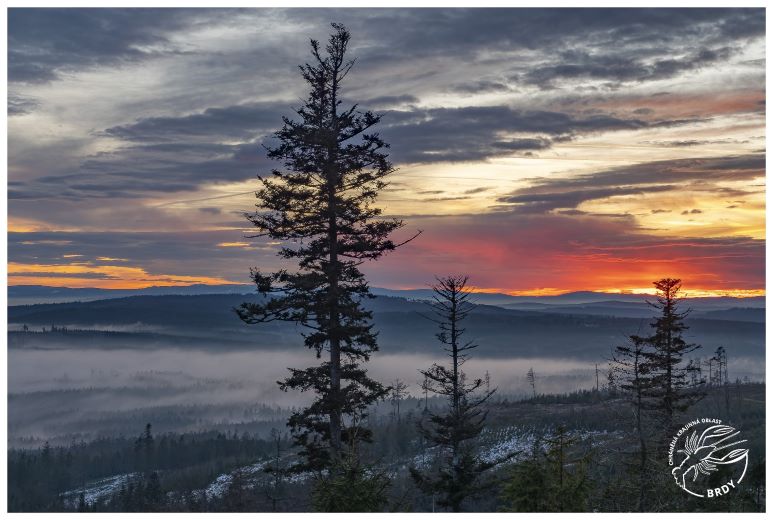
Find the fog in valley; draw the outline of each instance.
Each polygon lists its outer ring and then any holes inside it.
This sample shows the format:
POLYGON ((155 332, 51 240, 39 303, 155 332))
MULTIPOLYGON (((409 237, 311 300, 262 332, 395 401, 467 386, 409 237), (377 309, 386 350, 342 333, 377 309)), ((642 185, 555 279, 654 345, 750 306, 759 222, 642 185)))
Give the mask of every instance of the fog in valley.
MULTIPOLYGON (((214 430, 252 433, 264 436, 274 428, 283 429, 293 407, 304 406, 311 395, 281 391, 276 382, 288 376, 288 368, 303 368, 319 363, 313 351, 304 348, 299 327, 288 322, 249 326, 242 323, 231 309, 253 296, 236 294, 136 296, 97 301, 11 306, 9 310, 9 445, 39 447, 45 440, 58 445, 101 437, 134 436, 149 422, 159 433, 214 430)), ((491 387, 497 387, 497 400, 513 400, 537 394, 549 394, 596 388, 596 364, 601 388, 607 383, 607 362, 614 346, 624 343, 627 335, 646 329, 652 312, 644 300, 612 301, 609 295, 580 294, 531 302, 504 297, 476 307, 467 319, 467 337, 479 345, 463 368, 470 378, 489 376, 491 387), (535 390, 526 379, 529 368, 536 373, 535 390)), ((411 397, 402 410, 422 410, 425 403, 419 370, 447 360, 436 336, 436 325, 425 318, 427 303, 405 296, 423 296, 409 292, 399 296, 381 296, 369 301, 381 348, 367 366, 374 378, 387 385, 399 379, 406 383, 411 397)), ((704 347, 690 357, 708 359, 720 345, 727 348, 729 377, 764 381, 764 301, 709 299, 689 302, 694 309, 685 338, 704 347)), ((389 401, 373 409, 371 420, 380 420, 393 411, 389 401)))
MULTIPOLYGON (((275 427, 282 428, 290 408, 306 404, 307 394, 281 392, 276 382, 287 374, 287 367, 301 368, 317 362, 313 353, 299 345, 296 349, 240 351, 220 351, 199 349, 157 348, 152 350, 47 348, 9 349, 9 445, 14 446, 39 445, 45 440, 60 444, 106 436, 133 435, 150 421, 161 431, 199 431, 213 428, 264 433, 275 427)), ((596 381, 595 364, 584 360, 545 358, 487 358, 472 358, 464 367, 470 377, 484 377, 487 370, 493 387, 498 387, 498 399, 513 399, 530 395, 532 390, 525 376, 530 367, 537 375, 536 388, 538 393, 552 393, 594 388, 596 381)), ((413 399, 404 408, 424 406, 419 370, 443 359, 439 348, 436 356, 380 352, 371 359, 370 371, 377 380, 387 384, 399 378, 408 384, 413 399)), ((733 377, 764 380, 764 364, 757 359, 731 359, 730 370, 733 377)), ((606 383, 606 364, 599 363, 599 385, 606 383)), ((375 415, 390 413, 389 404, 384 402, 375 415)))

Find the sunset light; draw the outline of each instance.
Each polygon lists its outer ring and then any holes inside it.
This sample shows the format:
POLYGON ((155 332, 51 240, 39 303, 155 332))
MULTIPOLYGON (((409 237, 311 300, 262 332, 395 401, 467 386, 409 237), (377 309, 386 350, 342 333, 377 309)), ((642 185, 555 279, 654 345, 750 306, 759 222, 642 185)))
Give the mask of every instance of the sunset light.
MULTIPOLYGON (((693 294, 764 295, 765 185, 764 41, 740 36, 726 56, 713 48, 709 28, 703 36, 672 38, 673 69, 653 77, 648 74, 651 57, 634 42, 622 42, 614 55, 632 69, 619 77, 614 69, 568 73, 612 50, 589 42, 585 53, 563 57, 548 49, 487 51, 490 57, 454 56, 451 48, 418 54, 393 74, 393 66, 365 53, 359 59, 370 68, 368 74, 356 77, 343 94, 345 99, 384 113, 381 129, 397 169, 375 205, 406 222, 405 237, 421 228, 422 236, 396 256, 366 267, 374 287, 425 287, 439 270, 456 269, 475 274, 477 286, 510 294, 558 294, 571 291, 636 291, 661 275, 680 276, 693 294), (713 49, 702 56, 706 63, 689 63, 691 48, 713 49)), ((266 76, 235 86, 207 89, 188 99, 176 98, 176 86, 198 77, 204 55, 238 52, 226 35, 248 29, 248 22, 235 25, 192 25, 183 38, 197 41, 197 54, 174 54, 158 60, 127 62, 123 67, 92 67, 76 75, 55 73, 57 81, 12 84, 11 92, 20 99, 39 100, 10 116, 9 254, 14 266, 25 264, 24 275, 11 275, 10 284, 46 284, 102 287, 200 283, 249 283, 248 268, 274 262, 275 245, 266 238, 253 238, 243 214, 254 210, 257 178, 275 168, 262 147, 300 96, 291 64, 276 65, 266 76), (111 268, 76 278, 80 262, 104 263, 103 258, 120 258, 130 269, 111 268), (114 104, 115 91, 131 76, 136 88, 124 93, 126 106, 146 106, 141 114, 114 104), (176 66, 160 84, 162 64, 173 59, 176 66), (75 137, 85 144, 75 148, 63 145, 75 137), (175 104, 154 103, 153 99, 176 99, 175 104), (86 110, 111 105, 111 110, 86 110)), ((283 24, 279 13, 267 17, 303 42, 305 29, 283 24)), ((384 43, 365 32, 362 49, 378 49, 384 43)), ((274 52, 271 42, 255 40, 256 53, 274 52)))

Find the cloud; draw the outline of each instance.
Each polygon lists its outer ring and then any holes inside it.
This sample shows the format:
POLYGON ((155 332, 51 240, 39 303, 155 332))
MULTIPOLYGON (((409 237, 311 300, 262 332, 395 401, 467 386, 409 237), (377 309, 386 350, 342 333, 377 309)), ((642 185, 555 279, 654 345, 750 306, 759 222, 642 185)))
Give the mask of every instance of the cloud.
POLYGON ((214 184, 248 180, 260 173, 266 173, 275 165, 267 159, 260 142, 247 142, 234 145, 220 144, 204 145, 196 143, 176 143, 170 146, 145 144, 120 148, 113 152, 99 154, 84 161, 77 170, 69 174, 44 176, 32 181, 9 186, 8 199, 25 200, 37 200, 50 198, 78 200, 86 198, 97 199, 140 198, 152 193, 191 191, 204 184, 214 184))
POLYGON ((765 175, 765 156, 761 154, 735 156, 672 160, 643 163, 565 178, 542 178, 532 179, 532 184, 498 199, 508 210, 519 213, 547 213, 560 208, 575 208, 584 202, 618 196, 635 195, 685 189, 694 184, 705 190, 720 192, 730 189, 714 185, 719 182, 728 181, 751 180, 765 175))
POLYGON ((8 94, 8 117, 17 116, 29 114, 39 106, 39 102, 35 99, 18 95, 8 94))
MULTIPOLYGON (((541 263, 563 261, 555 248, 531 257, 517 249, 548 239, 571 241, 573 234, 592 241, 581 229, 599 233, 598 244, 630 243, 632 234, 660 245, 663 240, 644 236, 627 210, 597 213, 576 207, 596 197, 629 197, 688 189, 741 200, 751 187, 721 183, 764 176, 764 153, 746 155, 740 121, 760 136, 764 123, 764 64, 762 44, 766 29, 763 9, 13 9, 9 10, 9 116, 9 138, 9 205, 13 222, 35 222, 14 228, 38 233, 9 236, 9 255, 20 264, 56 265, 72 250, 96 266, 118 258, 149 273, 171 273, 246 281, 250 265, 277 266, 272 246, 220 247, 216 244, 247 242, 240 229, 192 232, 205 226, 242 227, 230 213, 253 206, 249 196, 227 200, 206 185, 242 182, 278 165, 267 160, 262 145, 306 94, 296 66, 308 59, 308 37, 326 39, 331 19, 347 24, 353 33, 351 53, 359 59, 345 86, 344 99, 386 114, 378 129, 391 145, 392 160, 399 166, 420 164, 400 186, 397 211, 409 213, 412 193, 439 190, 415 180, 422 170, 440 169, 448 162, 463 163, 470 176, 494 176, 485 160, 538 154, 541 174, 526 187, 504 194, 493 216, 481 215, 464 224, 462 240, 474 243, 477 235, 495 244, 501 235, 507 247, 482 249, 493 268, 464 257, 453 243, 446 258, 438 243, 426 242, 436 264, 426 263, 422 278, 432 269, 477 266, 489 281, 539 273, 543 287, 557 287, 562 276, 541 263), (588 149, 545 153, 562 142, 602 133, 640 131, 630 143, 653 147, 653 161, 560 179, 576 165, 587 169, 588 149), (716 144, 739 154, 720 158, 654 162, 654 158, 677 157, 690 147, 716 144), (689 82, 690 73, 711 66, 712 88, 689 82), (712 120, 697 133, 656 130, 712 120), (125 68, 130 67, 143 84, 126 86, 125 68), (65 234, 47 233, 45 229, 82 229, 65 234), (520 218, 534 226, 533 232, 516 224, 520 218), (511 274, 513 262, 524 262, 525 267, 511 274), (475 226, 491 225, 499 236, 475 226), (613 90, 622 80, 631 88, 613 90), (160 202, 186 198, 186 204, 160 202)), ((503 189, 503 183, 486 195, 474 182, 446 187, 447 200, 470 198, 470 206, 503 189)), ((399 263, 379 267, 380 284, 395 284, 412 275, 399 263)), ((436 221, 425 232, 455 236, 450 220, 436 221)), ((745 276, 726 260, 729 280, 745 276)), ((608 165, 609 151, 602 148, 593 160, 608 165)), ((705 207, 700 200, 684 200, 684 207, 705 207)))
POLYGON ((478 188, 473 188, 465 191, 464 193, 467 195, 470 195, 482 193, 489 191, 490 191, 494 188, 488 187, 476 187, 478 188))
POLYGON ((506 82, 489 80, 480 80, 470 83, 463 83, 456 85, 451 88, 451 91, 468 94, 478 94, 496 92, 508 92, 511 88, 506 82))
POLYGON ((206 11, 171 9, 44 9, 12 8, 8 12, 8 77, 10 82, 31 83, 46 83, 59 79, 61 74, 85 70, 100 66, 119 66, 125 63, 136 62, 166 53, 179 52, 170 41, 169 33, 187 27, 206 11))
POLYGON ((643 186, 630 187, 609 187, 562 192, 523 193, 524 190, 514 195, 499 198, 498 201, 511 206, 512 210, 518 213, 546 213, 559 208, 575 208, 584 202, 619 196, 636 195, 642 195, 646 193, 653 193, 673 190, 675 186, 671 185, 643 186))
POLYGON ((688 147, 708 145, 742 144, 748 144, 749 140, 721 139, 706 139, 702 140, 692 139, 687 139, 685 140, 657 141, 643 141, 640 143, 659 146, 672 147, 688 147))
MULTIPOLYGON (((436 9, 372 10, 360 18, 354 10, 332 12, 343 15, 336 18, 350 24, 353 30, 366 28, 375 38, 388 41, 396 54, 426 55, 440 53, 474 55, 485 49, 507 49, 530 50, 541 48, 567 48, 569 44, 582 42, 596 46, 641 48, 651 42, 662 43, 699 40, 709 44, 734 39, 758 37, 764 35, 764 9, 630 9, 626 8, 596 9, 469 9, 436 9)), ((312 11, 307 14, 314 19, 320 11, 312 11)))
MULTIPOLYGON (((272 167, 261 148, 264 138, 281 125, 281 115, 291 115, 303 87, 294 64, 308 59, 307 36, 325 37, 331 18, 348 23, 355 37, 351 53, 359 58, 356 70, 347 81, 346 99, 361 100, 364 107, 387 112, 380 130, 392 145, 392 158, 397 164, 482 161, 503 156, 532 156, 550 149, 555 143, 593 133, 678 126, 703 121, 707 117, 657 117, 640 111, 627 115, 615 108, 582 114, 570 105, 566 111, 529 106, 521 86, 506 79, 514 61, 529 70, 589 62, 608 71, 617 62, 649 65, 654 75, 664 74, 673 55, 698 64, 720 59, 726 49, 743 48, 748 39, 764 35, 763 9, 672 9, 665 15, 661 9, 399 9, 14 9, 9 13, 9 64, 11 81, 39 83, 90 70, 108 71, 128 63, 136 64, 162 56, 181 56, 159 85, 155 103, 147 99, 140 102, 142 117, 133 119, 138 102, 114 103, 116 120, 94 130, 76 146, 54 141, 21 156, 15 153, 9 166, 16 184, 8 186, 14 200, 138 198, 150 193, 192 190, 203 184, 246 180, 272 167), (495 106, 464 106, 475 101, 467 95, 458 107, 421 107, 424 96, 449 92, 517 94, 521 108, 505 103, 495 106), (445 71, 458 77, 473 77, 469 82, 449 85, 445 71), (253 39, 250 31, 268 24, 275 29, 253 39), (238 99, 238 103, 212 103, 219 98, 238 99), (186 85, 188 94, 180 95, 180 85, 186 85), (98 138, 114 140, 104 147, 98 138), (274 89, 265 91, 269 79, 274 89)), ((40 109, 35 101, 11 103, 10 112, 17 115, 40 109)), ((22 84, 14 99, 24 100, 22 84)), ((40 141, 30 138, 30 148, 40 141)))
MULTIPOLYGON (((9 77, 12 81, 38 83, 56 80, 63 74, 101 67, 113 67, 175 53, 198 52, 211 66, 237 71, 247 65, 267 65, 271 54, 287 58, 287 33, 324 38, 332 19, 347 24, 356 36, 354 43, 363 67, 404 62, 406 58, 428 60, 440 56, 466 61, 489 51, 541 51, 543 56, 560 56, 558 52, 581 45, 599 50, 584 59, 572 60, 569 65, 586 67, 590 74, 630 77, 654 76, 687 66, 690 58, 699 63, 714 60, 723 51, 718 45, 730 40, 744 40, 765 36, 764 9, 419 9, 26 9, 16 8, 9 10, 9 77), (233 53, 212 52, 198 46, 181 47, 174 35, 189 33, 204 26, 225 32, 264 26, 268 23, 272 30, 251 41, 240 42, 233 53), (680 59, 655 59, 648 65, 625 58, 628 51, 638 58, 656 49, 666 56, 684 56, 680 59), (685 53, 663 52, 667 46, 685 49, 685 53)), ((556 65, 544 60, 543 75, 556 65)), ((563 74, 576 75, 582 72, 572 68, 563 74)))
MULTIPOLYGON (((486 214, 445 217, 412 217, 409 226, 424 229, 421 237, 380 260, 363 266, 373 286, 424 287, 436 274, 469 273, 477 287, 511 290, 528 290, 540 287, 559 287, 565 290, 577 290, 648 287, 651 281, 666 275, 682 277, 687 287, 706 289, 757 289, 764 287, 765 241, 742 237, 692 238, 653 236, 638 228, 632 220, 601 218, 586 214, 557 215, 498 212, 486 214)), ((255 265, 267 270, 282 267, 274 246, 263 240, 244 239, 244 233, 237 230, 191 232, 57 232, 9 233, 9 263, 18 264, 13 282, 71 284, 74 278, 85 286, 93 286, 94 282, 77 275, 113 277, 108 283, 119 283, 119 279, 156 286, 163 282, 213 278, 249 283, 249 268, 255 265), (76 266, 61 258, 61 253, 74 249, 84 255, 76 266), (108 251, 123 259, 120 266, 110 266, 107 260, 98 258, 108 251), (218 247, 227 242, 251 243, 254 247, 218 247), (56 282, 58 275, 68 273, 69 277, 56 282), (117 267, 127 267, 128 271, 116 271, 117 267), (29 273, 29 277, 23 280, 20 273, 29 273), (53 273, 50 277, 34 273, 53 273)))
MULTIPOLYGON (((142 279, 137 269, 164 277, 171 277, 172 272, 177 279, 216 279, 249 283, 249 268, 256 265, 269 269, 279 268, 280 262, 276 256, 276 243, 261 239, 245 239, 245 232, 238 229, 224 229, 201 231, 174 231, 144 232, 122 231, 88 232, 81 231, 61 232, 25 232, 8 234, 9 264, 17 265, 16 274, 41 272, 52 273, 100 273, 112 276, 117 280, 127 277, 136 282, 142 279), (61 257, 69 251, 78 251, 81 256, 76 259, 61 257)), ((204 281, 200 283, 216 283, 204 281)))
MULTIPOLYGON (((281 124, 282 115, 294 116, 289 104, 271 102, 209 108, 192 114, 141 118, 133 122, 107 128, 102 134, 118 140, 123 146, 87 157, 78 168, 63 174, 43 176, 34 181, 9 185, 9 199, 37 199, 52 197, 73 199, 90 198, 131 198, 154 192, 171 192, 191 190, 204 184, 245 181, 277 166, 267 159, 262 144, 281 124)), ((382 133, 391 146, 391 159, 398 163, 464 162, 548 150, 554 143, 568 140, 580 135, 599 132, 683 125, 691 120, 648 120, 616 117, 604 114, 578 116, 563 112, 519 109, 506 106, 395 110, 386 112, 381 127, 382 133)))
POLYGON ((180 151, 175 148, 193 140, 205 140, 203 144, 212 146, 216 150, 219 143, 234 139, 247 140, 267 134, 281 125, 281 115, 288 115, 292 110, 289 103, 254 103, 224 107, 211 107, 197 113, 177 117, 171 116, 163 116, 142 118, 130 123, 109 128, 104 131, 106 135, 126 141, 146 143, 156 143, 155 149, 159 151, 180 151))
POLYGON ((651 287, 651 281, 667 276, 682 277, 687 288, 735 289, 759 289, 765 285, 765 241, 742 237, 692 238, 653 236, 636 227, 635 222, 625 219, 606 219, 585 215, 523 214, 507 212, 453 217, 428 217, 414 220, 415 225, 424 230, 421 237, 374 264, 364 266, 374 286, 384 285, 397 278, 404 287, 424 287, 436 274, 467 273, 477 287, 525 291, 543 287, 559 287, 565 290, 606 290, 618 288, 651 287))
POLYGON ((571 139, 579 135, 603 132, 684 125, 696 121, 683 119, 671 120, 666 119, 650 121, 636 118, 623 118, 605 114, 596 114, 580 116, 565 112, 541 110, 525 110, 501 105, 453 108, 418 109, 388 112, 383 119, 383 134, 392 147, 393 159, 398 162, 415 163, 449 162, 482 160, 522 152, 546 150, 555 143, 571 139))
POLYGON ((627 54, 625 50, 620 54, 590 54, 586 52, 570 51, 562 53, 560 63, 536 67, 523 74, 518 75, 513 79, 545 88, 553 87, 557 82, 574 79, 588 79, 601 80, 618 84, 629 82, 643 82, 670 78, 684 72, 696 70, 730 58, 731 50, 728 46, 715 49, 705 48, 678 58, 650 59, 641 58, 627 54))
POLYGON ((362 100, 357 103, 361 106, 373 110, 378 109, 393 108, 405 105, 411 105, 416 104, 420 101, 416 96, 406 94, 402 95, 392 95, 375 97, 362 100))
POLYGON ((16 285, 40 285, 77 287, 124 288, 132 288, 156 286, 169 286, 199 284, 228 284, 233 282, 224 279, 205 276, 185 276, 148 273, 144 268, 124 266, 84 264, 58 264, 54 265, 36 264, 25 264, 10 262, 8 266, 8 276, 9 284, 16 285))

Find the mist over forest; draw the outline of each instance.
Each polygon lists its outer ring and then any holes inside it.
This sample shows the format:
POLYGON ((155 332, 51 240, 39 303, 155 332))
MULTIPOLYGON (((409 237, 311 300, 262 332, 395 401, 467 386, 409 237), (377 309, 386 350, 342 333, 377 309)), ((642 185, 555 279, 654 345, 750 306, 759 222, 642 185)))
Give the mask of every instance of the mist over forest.
MULTIPOLYGON (((85 302, 39 303, 9 306, 9 441, 12 446, 35 446, 46 440, 55 444, 118 435, 139 422, 150 421, 165 431, 190 431, 210 427, 262 433, 281 426, 288 409, 307 403, 306 395, 280 391, 276 383, 292 367, 303 366, 313 354, 300 348, 300 329, 289 323, 269 324, 257 330, 242 323, 232 309, 246 300, 261 301, 259 294, 155 294, 150 289, 133 296, 113 295, 103 289, 111 298, 85 302)), ((531 367, 537 373, 540 393, 561 393, 595 388, 597 363, 604 379, 612 347, 625 342, 626 333, 646 328, 654 313, 643 296, 580 293, 563 297, 521 298, 491 294, 476 296, 477 304, 467 319, 468 332, 478 345, 478 354, 465 368, 470 374, 482 377, 487 371, 502 400, 527 397, 532 390, 525 376, 531 367)), ((373 312, 381 348, 373 357, 369 370, 378 381, 405 380, 411 397, 422 400, 421 379, 416 367, 428 366, 438 357, 434 324, 426 318, 428 311, 426 291, 379 291, 383 294, 365 303, 373 312)), ((709 353, 723 344, 728 352, 729 370, 734 378, 764 381, 764 299, 702 298, 685 302, 692 310, 685 336, 709 353)), ((37 299, 49 298, 52 291, 39 288, 37 299)), ((80 291, 57 291, 72 299, 80 291)))

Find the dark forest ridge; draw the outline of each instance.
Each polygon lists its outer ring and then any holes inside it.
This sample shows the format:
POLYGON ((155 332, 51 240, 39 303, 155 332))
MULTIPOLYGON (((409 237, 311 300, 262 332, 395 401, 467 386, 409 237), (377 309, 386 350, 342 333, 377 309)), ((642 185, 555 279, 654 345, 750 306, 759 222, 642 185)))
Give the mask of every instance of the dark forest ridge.
MULTIPOLYGON (((207 285, 202 284, 183 286, 156 286, 139 289, 112 289, 55 287, 40 285, 17 285, 8 287, 9 305, 23 305, 41 303, 58 303, 80 301, 87 301, 145 295, 200 295, 223 294, 255 294, 254 284, 207 285)), ((613 302, 643 303, 654 298, 650 295, 611 293, 588 291, 575 291, 553 296, 516 296, 500 293, 475 293, 474 297, 477 303, 517 308, 522 310, 539 310, 537 306, 529 309, 529 304, 556 305, 593 304, 613 302)), ((716 297, 686 298, 687 305, 694 308, 724 309, 737 307, 761 309, 765 307, 765 297, 760 296, 742 298, 722 296, 716 297)), ((401 289, 373 288, 372 292, 377 295, 393 296, 411 299, 428 299, 431 293, 431 289, 401 289)))
MULTIPOLYGON (((246 300, 260 302, 260 295, 212 294, 208 295, 145 295, 79 302, 10 306, 8 315, 11 331, 17 331, 28 324, 30 333, 10 332, 9 343, 12 348, 62 348, 80 346, 88 348, 130 348, 153 349, 163 345, 178 344, 188 348, 229 349, 281 349, 297 346, 299 332, 293 324, 272 323, 265 326, 259 334, 242 324, 232 309, 246 300), (109 337, 94 331, 112 331, 109 337)), ((644 327, 654 315, 653 309, 644 303, 609 302, 596 304, 546 305, 537 310, 477 304, 468 320, 470 335, 481 345, 480 354, 487 357, 507 357, 602 358, 608 355, 610 348, 624 340, 626 332, 644 327)), ((738 308, 739 302, 728 301, 723 307, 713 306, 694 309, 687 321, 691 328, 686 335, 693 341, 702 344, 707 352, 721 345, 726 346, 733 357, 761 357, 764 352, 764 309, 738 308)), ((433 323, 421 316, 427 312, 426 301, 390 296, 379 296, 365 303, 374 313, 374 320, 385 353, 431 351, 434 335, 433 323)))

